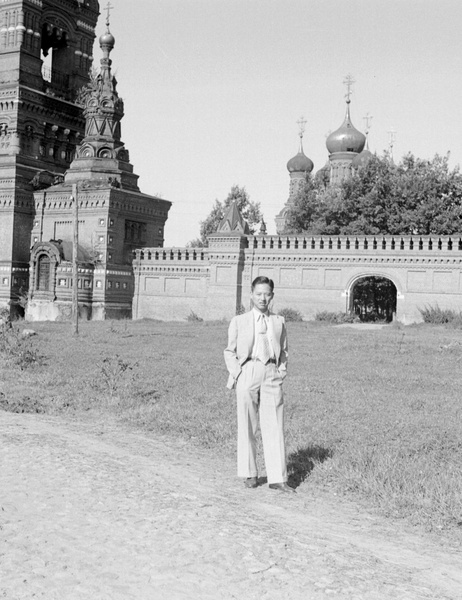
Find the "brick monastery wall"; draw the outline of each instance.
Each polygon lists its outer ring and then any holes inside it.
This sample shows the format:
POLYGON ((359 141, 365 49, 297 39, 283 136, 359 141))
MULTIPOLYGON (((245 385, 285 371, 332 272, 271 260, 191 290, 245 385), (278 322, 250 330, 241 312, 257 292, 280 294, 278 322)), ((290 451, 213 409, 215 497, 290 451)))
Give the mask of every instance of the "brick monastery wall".
POLYGON ((133 303, 133 316, 137 319, 146 318, 184 320, 192 311, 204 319, 230 319, 240 307, 249 308, 249 293, 251 281, 260 274, 270 277, 275 281, 275 297, 273 308, 276 312, 287 307, 299 310, 306 320, 313 319, 318 311, 349 311, 355 283, 365 276, 379 276, 389 278, 397 288, 397 319, 404 323, 418 322, 422 320, 419 308, 437 304, 442 308, 462 310, 462 237, 402 236, 335 236, 243 236, 236 234, 215 234, 209 238, 209 248, 201 249, 156 248, 139 250, 134 262, 135 282, 135 295, 133 303))

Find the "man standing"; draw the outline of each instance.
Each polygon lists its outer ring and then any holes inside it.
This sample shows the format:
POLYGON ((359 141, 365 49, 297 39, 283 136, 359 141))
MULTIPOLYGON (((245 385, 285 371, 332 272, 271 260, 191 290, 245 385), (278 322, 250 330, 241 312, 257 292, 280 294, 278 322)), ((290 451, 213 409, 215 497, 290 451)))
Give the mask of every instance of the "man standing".
POLYGON ((261 275, 252 282, 251 295, 253 309, 247 313, 232 318, 228 333, 228 345, 224 352, 225 361, 229 373, 228 388, 235 388, 237 401, 238 439, 237 457, 238 467, 238 476, 244 478, 245 487, 257 488, 256 442, 256 433, 259 417, 268 482, 270 488, 286 492, 296 492, 287 483, 287 476, 283 424, 283 400, 282 383, 287 371, 287 337, 284 317, 269 313, 269 305, 273 298, 274 284, 272 280, 261 275))

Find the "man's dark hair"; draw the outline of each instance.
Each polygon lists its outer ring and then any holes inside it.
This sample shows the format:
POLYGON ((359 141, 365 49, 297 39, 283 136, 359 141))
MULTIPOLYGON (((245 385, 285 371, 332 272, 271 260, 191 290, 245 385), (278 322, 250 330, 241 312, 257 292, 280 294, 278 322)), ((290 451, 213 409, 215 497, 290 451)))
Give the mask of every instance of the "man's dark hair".
POLYGON ((275 291, 274 290, 274 284, 273 280, 265 276, 257 276, 253 281, 251 286, 252 292, 258 284, 266 284, 270 286, 271 292, 275 291))

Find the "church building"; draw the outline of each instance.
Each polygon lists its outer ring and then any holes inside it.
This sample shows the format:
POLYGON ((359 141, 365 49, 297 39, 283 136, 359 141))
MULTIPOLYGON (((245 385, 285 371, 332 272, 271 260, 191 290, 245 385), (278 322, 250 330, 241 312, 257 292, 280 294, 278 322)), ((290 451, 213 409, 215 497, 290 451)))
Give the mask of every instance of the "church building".
MULTIPOLYGON (((365 164, 372 155, 367 146, 367 136, 354 127, 350 116, 351 92, 351 87, 353 83, 351 76, 347 76, 345 82, 347 86, 345 118, 341 126, 327 137, 326 144, 328 155, 328 161, 315 175, 321 178, 330 186, 339 185, 352 174, 354 170, 365 164)), ((302 143, 306 122, 302 117, 298 122, 300 128, 299 132, 300 142, 299 153, 286 163, 290 176, 289 197, 284 206, 275 219, 277 235, 285 232, 287 214, 295 199, 305 178, 313 171, 314 166, 312 161, 304 153, 302 143)))
POLYGON ((88 318, 101 319, 131 315, 134 284, 132 262, 134 248, 147 245, 156 247, 163 246, 165 225, 171 202, 141 193, 126 149, 121 139, 121 122, 125 107, 117 92, 117 82, 112 74, 110 54, 116 41, 109 30, 109 8, 106 33, 99 39, 102 55, 100 73, 90 77, 93 58, 92 53, 99 8, 98 0, 3 0, 0 6, 0 191, 0 305, 18 312, 27 297, 27 319, 61 319, 70 316, 74 201, 78 204, 79 264, 79 308, 88 318))

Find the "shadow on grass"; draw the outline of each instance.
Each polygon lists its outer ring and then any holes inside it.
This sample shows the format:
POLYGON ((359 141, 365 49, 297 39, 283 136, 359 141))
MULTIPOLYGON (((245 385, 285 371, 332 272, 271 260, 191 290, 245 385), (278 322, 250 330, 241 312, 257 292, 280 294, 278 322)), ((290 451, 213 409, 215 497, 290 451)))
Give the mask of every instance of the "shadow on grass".
POLYGON ((309 475, 317 463, 321 463, 333 456, 333 450, 316 445, 309 445, 294 452, 289 455, 287 463, 288 477, 288 482, 292 487, 297 488, 309 475))

